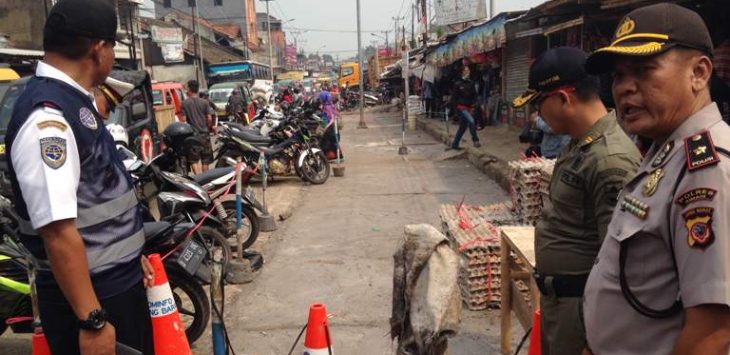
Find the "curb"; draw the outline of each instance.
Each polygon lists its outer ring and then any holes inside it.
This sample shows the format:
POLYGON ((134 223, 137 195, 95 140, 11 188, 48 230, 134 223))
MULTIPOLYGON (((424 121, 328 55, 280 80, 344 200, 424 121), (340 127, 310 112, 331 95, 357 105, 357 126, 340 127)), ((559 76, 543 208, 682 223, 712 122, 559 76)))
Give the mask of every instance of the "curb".
MULTIPOLYGON (((509 167, 508 161, 486 151, 471 147, 466 147, 467 159, 471 163, 478 169, 494 181, 508 193, 510 190, 509 167)), ((447 135, 445 130, 432 123, 423 121, 421 118, 417 118, 417 128, 425 132, 434 138, 448 145, 454 136, 451 134, 447 135)))

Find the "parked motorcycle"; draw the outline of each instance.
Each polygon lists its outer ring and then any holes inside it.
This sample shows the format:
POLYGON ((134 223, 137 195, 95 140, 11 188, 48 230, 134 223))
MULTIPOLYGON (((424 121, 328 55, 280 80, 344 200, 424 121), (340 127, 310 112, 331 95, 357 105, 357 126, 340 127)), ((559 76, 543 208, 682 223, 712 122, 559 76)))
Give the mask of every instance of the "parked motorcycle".
POLYGON ((330 172, 329 163, 325 154, 312 138, 312 135, 306 125, 294 119, 288 119, 286 124, 281 124, 267 137, 251 133, 232 125, 223 125, 219 130, 219 139, 221 146, 215 158, 219 167, 226 164, 228 158, 233 159, 240 157, 249 166, 260 168, 265 167, 270 176, 297 176, 314 184, 323 184, 328 179, 330 172))
MULTIPOLYGON (((189 342, 193 343, 203 334, 210 318, 209 300, 204 288, 193 276, 202 273, 210 273, 205 262, 208 256, 205 246, 191 238, 194 225, 179 217, 176 221, 168 222, 144 223, 144 230, 146 239, 143 254, 159 253, 168 257, 163 260, 175 302, 186 328, 186 334, 189 342)), ((33 315, 28 268, 28 263, 33 261, 33 257, 20 243, 17 234, 17 217, 8 199, 0 196, 0 224, 2 228, 2 240, 0 240, 0 301, 0 335, 5 331, 8 324, 15 333, 32 333, 35 327, 33 315)))

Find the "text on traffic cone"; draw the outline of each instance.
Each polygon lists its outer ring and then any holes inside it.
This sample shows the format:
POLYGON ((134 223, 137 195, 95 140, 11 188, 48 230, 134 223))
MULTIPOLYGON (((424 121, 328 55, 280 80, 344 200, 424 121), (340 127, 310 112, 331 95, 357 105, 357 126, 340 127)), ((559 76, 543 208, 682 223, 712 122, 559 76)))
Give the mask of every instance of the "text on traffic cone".
POLYGON ((154 272, 154 279, 153 286, 147 289, 147 295, 150 314, 152 322, 154 349, 156 355, 186 355, 191 353, 185 332, 185 327, 180 318, 177 308, 167 277, 164 267, 159 254, 152 254, 148 258, 154 272))

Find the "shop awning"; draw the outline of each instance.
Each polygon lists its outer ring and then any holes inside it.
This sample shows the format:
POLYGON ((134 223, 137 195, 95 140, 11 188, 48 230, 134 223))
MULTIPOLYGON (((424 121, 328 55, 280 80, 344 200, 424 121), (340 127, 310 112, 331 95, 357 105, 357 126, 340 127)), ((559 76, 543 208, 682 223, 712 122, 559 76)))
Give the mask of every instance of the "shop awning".
POLYGON ((488 52, 503 46, 506 41, 506 35, 504 26, 510 14, 508 13, 502 13, 487 21, 468 28, 461 32, 449 35, 447 40, 431 51, 427 56, 427 61, 435 64, 441 67, 466 57, 470 57, 476 54, 481 53, 488 52))
POLYGON ((584 18, 585 17, 581 16, 575 19, 558 24, 548 27, 543 30, 543 35, 547 36, 553 33, 557 32, 573 27, 582 25, 584 22, 584 18))

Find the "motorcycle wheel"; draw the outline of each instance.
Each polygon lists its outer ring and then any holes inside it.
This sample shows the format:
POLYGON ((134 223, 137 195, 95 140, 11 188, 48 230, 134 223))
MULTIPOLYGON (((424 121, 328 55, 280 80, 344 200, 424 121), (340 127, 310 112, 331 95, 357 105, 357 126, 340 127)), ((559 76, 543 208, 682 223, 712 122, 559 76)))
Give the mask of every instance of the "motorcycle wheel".
POLYGON ((210 318, 210 301, 204 289, 194 278, 183 271, 175 267, 171 268, 167 267, 167 273, 168 279, 179 314, 184 325, 187 338, 189 343, 193 344, 205 331, 210 318))
POLYGON ((229 244, 223 233, 217 229, 210 226, 202 226, 197 233, 199 233, 198 238, 202 238, 205 245, 208 250, 216 249, 220 249, 222 253, 222 258, 223 270, 226 270, 232 257, 232 252, 229 244))
POLYGON ((319 151, 312 155, 308 155, 304 160, 303 166, 301 167, 302 173, 306 180, 313 184, 317 185, 325 183, 327 181, 330 174, 330 165, 324 152, 319 151))
MULTIPOLYGON (((258 217, 255 212, 244 204, 242 207, 242 226, 247 232, 244 238, 243 247, 244 250, 252 246, 258 238, 260 230, 258 217)), ((222 203, 228 218, 224 222, 228 231, 227 235, 235 241, 236 235, 236 205, 235 201, 226 201, 222 203)))

